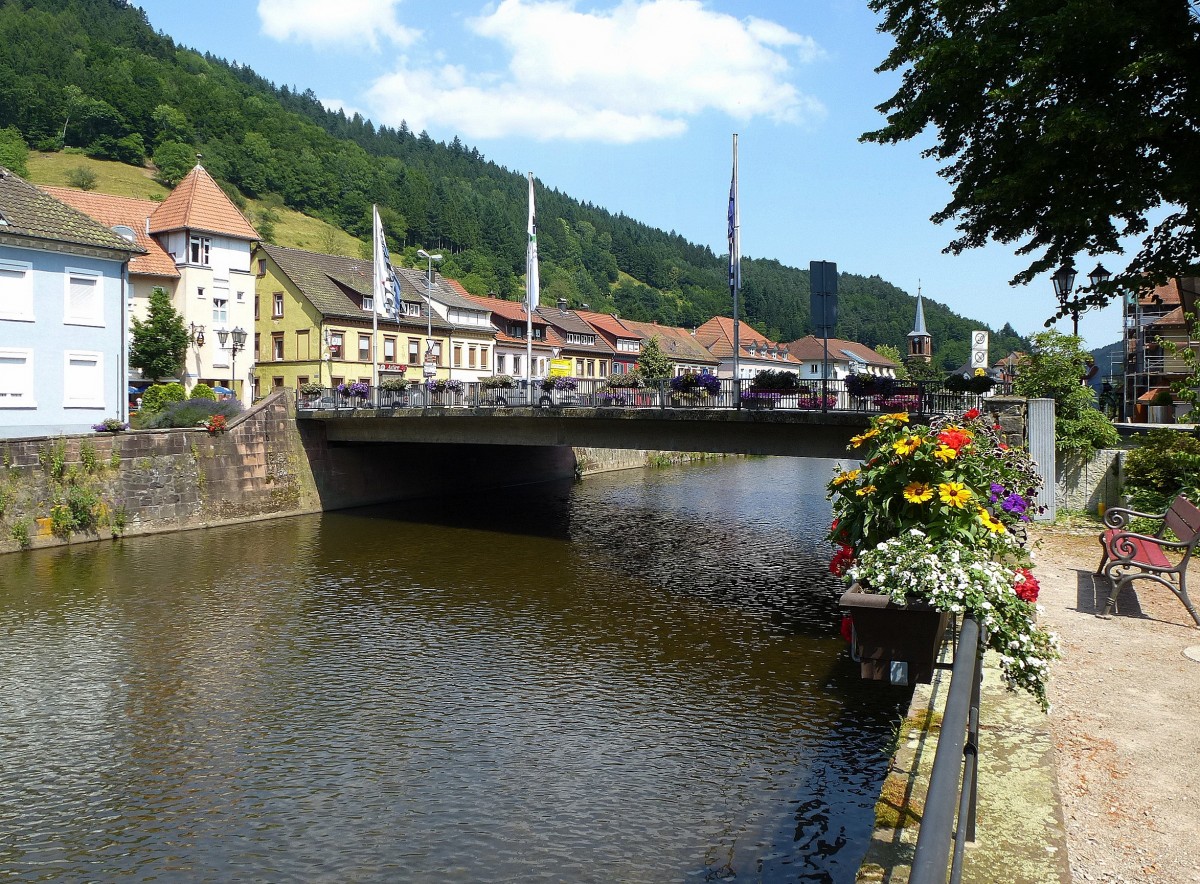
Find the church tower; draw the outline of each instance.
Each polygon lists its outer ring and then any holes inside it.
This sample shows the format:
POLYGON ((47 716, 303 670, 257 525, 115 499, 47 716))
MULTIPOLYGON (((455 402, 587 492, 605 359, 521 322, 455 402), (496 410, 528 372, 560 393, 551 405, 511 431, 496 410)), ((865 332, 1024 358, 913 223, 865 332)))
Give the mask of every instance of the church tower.
POLYGON ((919 361, 929 364, 932 358, 932 339, 926 328, 921 291, 919 285, 918 290, 915 321, 913 331, 908 334, 908 346, 907 361, 919 361))

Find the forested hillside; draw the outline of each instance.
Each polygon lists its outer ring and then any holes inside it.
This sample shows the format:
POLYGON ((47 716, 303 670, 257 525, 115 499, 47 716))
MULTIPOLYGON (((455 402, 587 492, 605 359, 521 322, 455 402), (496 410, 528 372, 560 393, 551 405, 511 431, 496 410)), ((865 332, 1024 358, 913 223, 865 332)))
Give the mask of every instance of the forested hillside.
MULTIPOLYGON (((367 243, 370 239, 372 204, 378 204, 396 259, 413 263, 419 247, 446 253, 445 271, 474 292, 520 296, 525 253, 526 183, 522 175, 495 164, 456 138, 447 145, 401 125, 395 129, 322 107, 311 90, 301 92, 266 81, 250 68, 176 46, 170 37, 155 32, 141 11, 122 0, 0 0, 0 126, 34 150, 78 152, 139 166, 151 162, 164 184, 175 184, 202 153, 204 165, 242 206, 246 197, 264 202, 251 218, 269 240, 273 232, 272 205, 288 207, 322 219, 367 243)), ((556 191, 539 188, 537 196, 543 301, 565 298, 571 303, 640 320, 690 326, 731 311, 724 260, 709 249, 556 191)), ((773 339, 787 341, 810 333, 808 272, 762 258, 743 261, 743 318, 773 339)), ((839 336, 872 345, 892 344, 904 352, 916 299, 878 277, 861 277, 842 267, 839 336)), ((967 361, 969 330, 984 327, 927 300, 926 317, 939 365, 953 369, 967 361)), ((1007 327, 992 336, 992 359, 1028 345, 1007 327)))

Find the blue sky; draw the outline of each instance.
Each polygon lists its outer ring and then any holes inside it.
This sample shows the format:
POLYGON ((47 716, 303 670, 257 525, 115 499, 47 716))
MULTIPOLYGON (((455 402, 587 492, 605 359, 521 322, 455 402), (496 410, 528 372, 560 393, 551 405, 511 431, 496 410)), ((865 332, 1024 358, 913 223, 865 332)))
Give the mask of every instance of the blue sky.
MULTIPOLYGON (((153 25, 183 45, 248 65, 275 84, 311 90, 326 103, 395 127, 401 120, 443 142, 457 136, 502 166, 532 173, 545 185, 724 252, 732 134, 738 132, 742 254, 807 269, 809 260, 835 261, 839 270, 880 277, 998 329, 1006 322, 1025 334, 1041 330, 1055 303, 1050 278, 1013 288, 1007 281, 1026 264, 1009 247, 994 245, 959 256, 941 254, 954 230, 928 221, 949 200, 949 188, 919 151, 933 142, 886 146, 859 143, 858 135, 883 123, 874 107, 892 94, 899 78, 873 72, 891 45, 863 0, 495 0, 255 0, 210 0, 201 7, 172 0, 137 0, 153 25)), ((1120 307, 1113 306, 1081 316, 1079 331, 1091 348, 1120 338, 1120 307)), ((1100 257, 1114 272, 1125 264, 1121 255, 1100 257)), ((1081 254, 1077 261, 1082 275, 1097 260, 1081 254)))

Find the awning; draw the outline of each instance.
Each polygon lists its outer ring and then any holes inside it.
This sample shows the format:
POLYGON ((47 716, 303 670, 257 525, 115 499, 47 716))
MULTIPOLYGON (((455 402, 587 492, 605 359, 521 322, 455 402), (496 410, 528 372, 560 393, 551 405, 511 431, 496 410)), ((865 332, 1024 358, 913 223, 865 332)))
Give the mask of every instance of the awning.
POLYGON ((233 390, 224 386, 220 385, 215 385, 212 389, 219 394, 232 394, 235 392, 233 390))

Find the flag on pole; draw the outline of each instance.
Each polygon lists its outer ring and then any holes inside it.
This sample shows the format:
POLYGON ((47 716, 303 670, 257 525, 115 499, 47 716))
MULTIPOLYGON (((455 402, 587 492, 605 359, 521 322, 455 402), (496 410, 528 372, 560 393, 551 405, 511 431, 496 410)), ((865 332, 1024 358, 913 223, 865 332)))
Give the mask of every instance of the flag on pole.
POLYGON ((728 208, 729 279, 729 284, 732 290, 740 290, 740 223, 738 207, 738 178, 737 169, 736 138, 735 134, 734 139, 734 161, 728 208))
POLYGON ((380 315, 394 319, 397 315, 399 288, 390 261, 390 256, 377 207, 373 207, 373 234, 374 238, 373 261, 373 292, 374 312, 376 316, 380 315))
POLYGON ((526 283, 527 303, 530 313, 538 307, 540 282, 539 277, 537 245, 536 220, 534 197, 534 183, 533 172, 528 172, 528 241, 527 250, 526 283))

